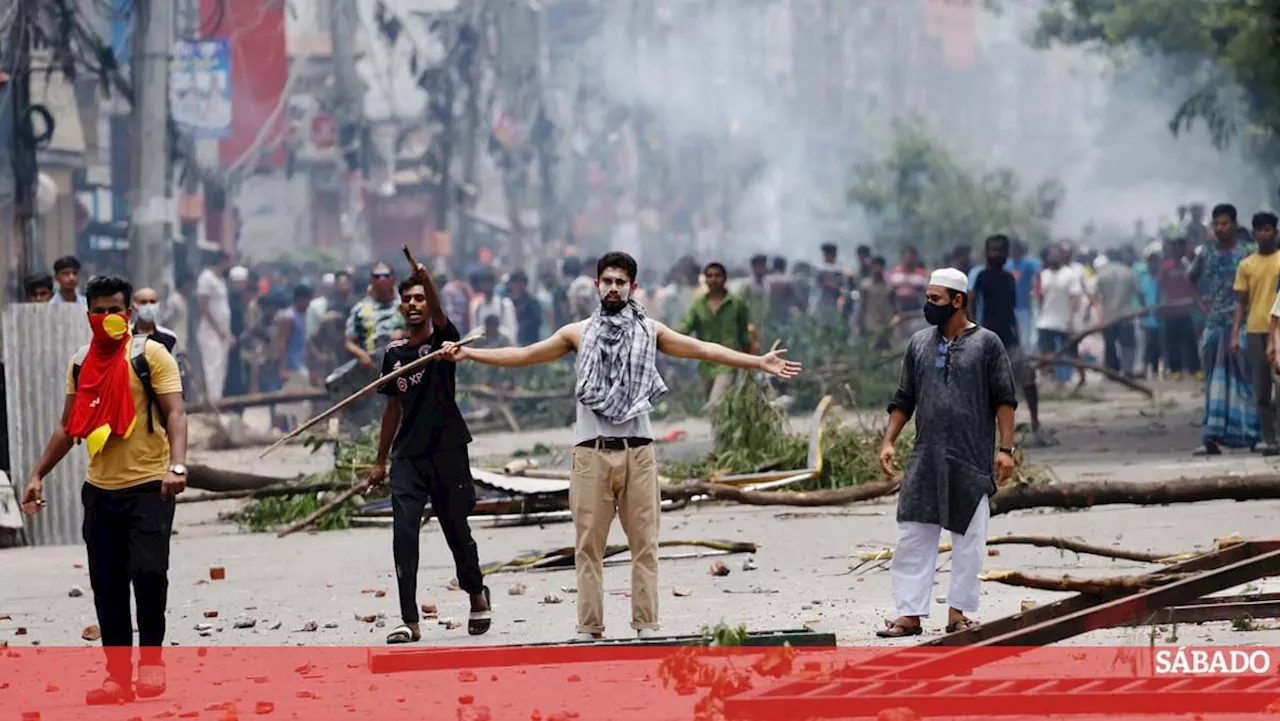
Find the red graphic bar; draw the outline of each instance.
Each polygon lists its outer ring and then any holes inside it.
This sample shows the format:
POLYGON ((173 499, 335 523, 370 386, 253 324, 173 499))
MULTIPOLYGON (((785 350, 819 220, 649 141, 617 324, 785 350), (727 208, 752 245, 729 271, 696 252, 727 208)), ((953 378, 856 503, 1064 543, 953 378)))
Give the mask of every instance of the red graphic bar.
POLYGON ((1090 715, 1112 719, 1186 718, 1224 714, 1223 718, 1273 718, 1280 709, 1280 647, 1053 647, 973 649, 948 669, 949 648, 845 648, 799 647, 714 648, 684 646, 564 644, 538 647, 168 647, 164 651, 168 689, 159 697, 106 707, 86 707, 85 695, 106 677, 103 648, 12 647, 0 649, 0 720, 197 718, 224 721, 248 717, 294 719, 596 720, 829 719, 1050 718, 1090 715), (876 665, 878 659, 905 653, 936 660, 930 677, 902 676, 876 665))

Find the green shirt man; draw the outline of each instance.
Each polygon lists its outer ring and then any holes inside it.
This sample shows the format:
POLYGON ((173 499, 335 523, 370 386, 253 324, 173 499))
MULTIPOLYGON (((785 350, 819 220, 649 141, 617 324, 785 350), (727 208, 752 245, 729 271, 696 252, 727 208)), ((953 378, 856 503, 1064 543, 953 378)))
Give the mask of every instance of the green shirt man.
MULTIPOLYGON (((723 267, 713 262, 703 271, 709 291, 694 300, 688 310, 680 328, 681 333, 695 336, 704 341, 720 344, 732 349, 745 352, 749 349, 751 342, 749 328, 751 321, 751 306, 745 299, 724 290, 725 274, 723 267)), ((698 372, 703 381, 709 396, 719 395, 711 392, 719 377, 724 377, 718 384, 722 392, 728 389, 728 383, 734 371, 730 368, 704 362, 699 364, 698 372)))

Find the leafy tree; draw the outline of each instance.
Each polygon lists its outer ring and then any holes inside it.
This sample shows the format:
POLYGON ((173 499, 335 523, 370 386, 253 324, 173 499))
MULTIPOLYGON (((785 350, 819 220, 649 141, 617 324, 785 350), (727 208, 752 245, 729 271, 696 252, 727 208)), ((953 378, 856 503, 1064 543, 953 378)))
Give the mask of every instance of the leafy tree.
POLYGON ((888 152, 881 158, 855 166, 847 200, 863 207, 878 228, 876 235, 879 247, 896 250, 911 244, 924 252, 950 250, 959 244, 975 245, 988 235, 999 232, 1016 234, 1034 247, 1049 241, 1051 224, 1064 192, 1060 182, 1050 179, 1023 195, 1016 173, 1007 168, 989 168, 963 162, 937 143, 917 122, 901 128, 888 152))
POLYGON ((1280 159, 1280 55, 1275 51, 1280 32, 1280 0, 1044 0, 1047 6, 1041 13, 1032 44, 1045 48, 1055 43, 1091 48, 1107 55, 1121 68, 1136 55, 1163 59, 1165 80, 1185 94, 1168 125, 1175 135, 1203 122, 1220 149, 1243 137, 1253 152, 1271 159, 1280 159))

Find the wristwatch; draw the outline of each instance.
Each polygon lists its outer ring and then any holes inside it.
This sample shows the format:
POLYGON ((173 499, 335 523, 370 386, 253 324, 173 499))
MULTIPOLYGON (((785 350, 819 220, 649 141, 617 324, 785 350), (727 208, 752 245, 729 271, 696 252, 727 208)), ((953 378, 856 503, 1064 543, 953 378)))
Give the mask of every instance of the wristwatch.
POLYGON ((999 447, 998 452, 1007 454, 1013 456, 1016 452, 1016 447, 999 447))
POLYGON ((170 466, 169 471, 175 475, 184 476, 187 474, 187 469, 185 465, 181 464, 175 464, 170 466))

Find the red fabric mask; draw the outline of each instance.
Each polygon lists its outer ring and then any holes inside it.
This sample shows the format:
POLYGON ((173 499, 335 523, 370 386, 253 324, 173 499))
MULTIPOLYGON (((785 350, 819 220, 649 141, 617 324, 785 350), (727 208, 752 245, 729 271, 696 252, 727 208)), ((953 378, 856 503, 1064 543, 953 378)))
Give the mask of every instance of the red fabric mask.
POLYGON ((74 439, 87 441, 90 457, 97 456, 113 433, 126 439, 133 431, 136 421, 136 409, 130 387, 128 349, 130 338, 127 318, 122 314, 89 314, 89 322, 94 336, 79 371, 76 394, 67 431, 74 439))

